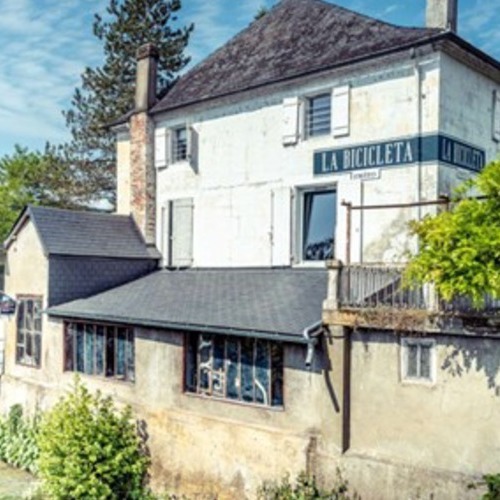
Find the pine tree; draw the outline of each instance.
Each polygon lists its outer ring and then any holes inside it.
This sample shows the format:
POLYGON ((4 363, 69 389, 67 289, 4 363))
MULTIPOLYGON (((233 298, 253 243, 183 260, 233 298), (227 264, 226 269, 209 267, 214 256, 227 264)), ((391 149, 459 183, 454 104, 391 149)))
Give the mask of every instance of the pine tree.
POLYGON ((88 202, 105 199, 113 204, 115 200, 115 136, 107 127, 133 108, 136 67, 136 49, 147 42, 155 44, 159 51, 158 76, 158 88, 167 89, 173 84, 179 71, 185 67, 190 59, 183 54, 194 26, 172 27, 177 21, 176 13, 181 9, 181 0, 110 0, 105 18, 95 15, 92 33, 103 43, 104 65, 94 68, 87 67, 83 72, 81 87, 75 90, 70 109, 64 113, 67 125, 72 133, 72 141, 63 148, 65 159, 75 169, 77 186, 84 187, 77 195, 79 199, 88 202))

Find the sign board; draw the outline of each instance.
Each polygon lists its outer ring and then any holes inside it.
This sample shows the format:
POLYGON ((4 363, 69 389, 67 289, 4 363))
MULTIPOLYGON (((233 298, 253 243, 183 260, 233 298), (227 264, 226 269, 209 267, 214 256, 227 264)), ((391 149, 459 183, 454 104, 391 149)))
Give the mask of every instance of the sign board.
POLYGON ((363 144, 323 151, 314 152, 313 169, 315 175, 347 172, 384 167, 389 167, 413 164, 417 162, 425 162, 438 161, 469 170, 478 172, 484 167, 486 155, 484 150, 441 134, 428 136, 399 138, 384 142, 363 144))
POLYGON ((355 180, 366 181, 379 179, 381 175, 380 170, 381 169, 372 169, 368 170, 356 171, 351 172, 351 180, 355 180))
POLYGON ((0 292, 0 314, 3 315, 14 314, 16 309, 16 301, 3 292, 0 292))

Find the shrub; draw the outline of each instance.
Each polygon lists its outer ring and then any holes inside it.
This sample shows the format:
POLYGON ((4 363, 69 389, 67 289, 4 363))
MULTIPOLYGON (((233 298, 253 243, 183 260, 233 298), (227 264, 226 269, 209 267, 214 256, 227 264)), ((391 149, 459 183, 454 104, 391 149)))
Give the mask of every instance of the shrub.
POLYGON ((115 407, 110 397, 103 397, 98 391, 94 396, 77 378, 71 392, 41 418, 38 440, 40 450, 39 463, 39 473, 45 493, 51 498, 58 499, 68 498, 77 499, 88 498, 111 499, 142 499, 149 496, 145 486, 145 481, 150 460, 143 451, 129 407, 119 411, 115 407))
POLYGON ((0 419, 0 460, 14 466, 36 474, 37 470, 38 448, 36 440, 39 424, 39 415, 37 412, 33 418, 23 418, 23 411, 21 405, 13 405, 6 417, 0 419))
MULTIPOLYGON (((348 489, 348 482, 343 478, 339 469, 336 472, 336 477, 333 488, 330 490, 321 489, 317 484, 315 478, 303 472, 299 474, 296 480, 292 483, 288 475, 284 476, 280 482, 264 482, 258 490, 257 494, 258 500, 349 500, 348 489)), ((357 498, 356 493, 352 498, 357 498)))
POLYGON ((483 476, 483 479, 487 488, 487 492, 483 495, 482 500, 500 500, 500 474, 489 474, 483 476))

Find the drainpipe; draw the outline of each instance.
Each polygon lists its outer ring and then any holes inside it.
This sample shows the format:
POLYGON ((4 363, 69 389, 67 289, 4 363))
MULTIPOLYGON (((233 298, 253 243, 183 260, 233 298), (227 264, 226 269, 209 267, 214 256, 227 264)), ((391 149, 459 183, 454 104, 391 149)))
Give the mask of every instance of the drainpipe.
POLYGON ((305 328, 302 333, 303 338, 307 341, 307 352, 305 361, 305 365, 307 369, 311 369, 314 356, 315 347, 318 341, 317 337, 322 331, 322 321, 319 321, 305 328))

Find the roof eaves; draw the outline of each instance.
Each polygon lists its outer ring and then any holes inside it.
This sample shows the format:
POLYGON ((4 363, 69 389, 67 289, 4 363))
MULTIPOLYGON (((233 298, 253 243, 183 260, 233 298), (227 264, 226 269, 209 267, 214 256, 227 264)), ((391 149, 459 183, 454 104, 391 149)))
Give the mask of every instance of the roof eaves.
POLYGON ((179 323, 161 320, 145 319, 129 317, 117 316, 111 314, 87 313, 72 311, 57 311, 58 306, 55 308, 50 308, 44 311, 50 316, 69 320, 74 319, 81 319, 95 321, 101 321, 120 324, 173 330, 183 332, 201 332, 235 336, 257 338, 290 343, 303 344, 308 344, 308 340, 301 335, 284 332, 276 332, 242 329, 225 326, 179 323))

